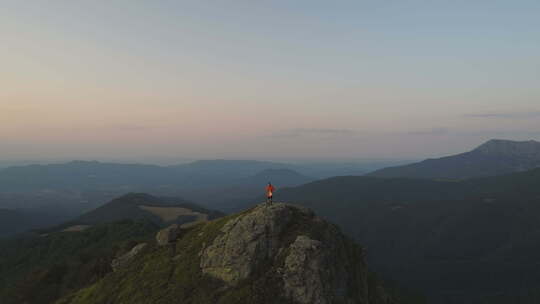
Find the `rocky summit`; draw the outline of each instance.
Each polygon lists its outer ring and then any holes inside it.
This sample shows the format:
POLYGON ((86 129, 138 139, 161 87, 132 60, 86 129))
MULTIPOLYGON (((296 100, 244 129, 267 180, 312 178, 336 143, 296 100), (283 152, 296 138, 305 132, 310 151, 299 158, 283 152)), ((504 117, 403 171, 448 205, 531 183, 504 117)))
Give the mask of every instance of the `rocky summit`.
POLYGON ((142 251, 123 260, 121 266, 96 283, 62 299, 56 303, 241 303, 306 303, 381 304, 396 303, 381 286, 368 279, 368 270, 365 262, 363 249, 341 233, 337 227, 318 217, 309 209, 282 203, 277 203, 270 205, 262 204, 241 213, 182 229, 175 240, 168 239, 168 244, 150 244, 142 251))

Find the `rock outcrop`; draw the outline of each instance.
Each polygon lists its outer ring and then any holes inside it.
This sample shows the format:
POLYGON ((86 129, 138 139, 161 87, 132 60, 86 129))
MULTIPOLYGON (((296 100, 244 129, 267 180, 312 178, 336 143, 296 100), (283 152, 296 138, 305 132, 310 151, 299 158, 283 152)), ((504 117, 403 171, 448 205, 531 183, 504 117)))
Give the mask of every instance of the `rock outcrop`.
POLYGON ((395 304, 393 297, 388 295, 382 287, 372 279, 368 280, 369 272, 364 261, 363 249, 341 233, 337 227, 316 216, 311 210, 287 204, 277 203, 271 205, 260 205, 249 210, 212 221, 202 223, 180 231, 176 225, 163 230, 157 235, 158 244, 140 254, 119 271, 110 274, 95 284, 64 299, 56 304, 159 303, 225 304, 242 303, 273 304, 279 303, 294 304, 395 304))
POLYGON ((180 233, 181 229, 179 225, 175 224, 173 224, 168 227, 161 230, 156 234, 156 240, 158 245, 163 246, 167 245, 175 241, 178 237, 180 233))
POLYGON ((138 255, 147 245, 147 243, 142 243, 133 247, 130 251, 119 257, 113 260, 111 264, 113 271, 116 271, 122 267, 126 265, 138 255))
POLYGON ((222 234, 203 250, 200 264, 202 271, 233 286, 266 268, 265 272, 274 272, 275 276, 282 278, 280 283, 284 296, 298 303, 360 303, 360 299, 367 298, 367 270, 363 261, 361 249, 343 236, 335 226, 319 218, 307 209, 285 204, 274 204, 269 206, 263 205, 256 207, 248 213, 227 222, 221 229, 222 234))
POLYGON ((297 237, 296 241, 290 246, 290 251, 286 258, 283 272, 284 288, 287 295, 300 303, 332 303, 335 299, 347 304, 347 282, 349 279, 347 276, 347 271, 341 263, 337 264, 332 260, 339 257, 333 257, 328 247, 318 240, 314 240, 304 235, 297 237))
POLYGON ((221 229, 222 234, 215 239, 202 253, 200 266, 203 272, 211 275, 233 285, 251 275, 258 265, 275 256, 281 246, 279 237, 291 221, 293 216, 293 209, 281 204, 259 206, 247 214, 229 221, 221 229))

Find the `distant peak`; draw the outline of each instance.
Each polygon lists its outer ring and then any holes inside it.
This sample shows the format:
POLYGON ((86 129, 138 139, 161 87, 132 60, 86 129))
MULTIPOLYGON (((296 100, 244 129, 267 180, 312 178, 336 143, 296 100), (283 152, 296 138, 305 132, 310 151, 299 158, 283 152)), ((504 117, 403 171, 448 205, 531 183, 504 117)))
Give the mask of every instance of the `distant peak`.
POLYGON ((521 156, 525 156, 540 155, 540 142, 534 140, 522 141, 516 141, 500 139, 492 139, 477 147, 474 151, 486 154, 509 155, 521 156))

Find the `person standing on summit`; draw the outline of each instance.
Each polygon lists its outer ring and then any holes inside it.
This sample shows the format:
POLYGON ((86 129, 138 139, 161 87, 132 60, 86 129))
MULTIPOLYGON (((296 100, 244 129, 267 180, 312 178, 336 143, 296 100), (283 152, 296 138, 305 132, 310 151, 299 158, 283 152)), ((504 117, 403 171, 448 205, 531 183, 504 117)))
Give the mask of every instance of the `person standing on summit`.
POLYGON ((269 182, 266 188, 267 199, 266 203, 268 204, 272 204, 273 202, 273 193, 275 189, 275 187, 269 182))

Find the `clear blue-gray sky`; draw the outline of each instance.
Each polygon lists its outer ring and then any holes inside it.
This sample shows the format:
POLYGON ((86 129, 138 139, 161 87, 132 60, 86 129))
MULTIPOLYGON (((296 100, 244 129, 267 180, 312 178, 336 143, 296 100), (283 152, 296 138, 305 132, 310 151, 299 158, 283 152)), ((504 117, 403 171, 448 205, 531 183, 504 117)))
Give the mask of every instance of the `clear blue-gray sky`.
POLYGON ((200 158, 417 158, 444 155, 467 150, 490 138, 540 139, 540 1, 312 1, 0 1, 0 141, 2 158, 132 158, 148 156, 200 158))

